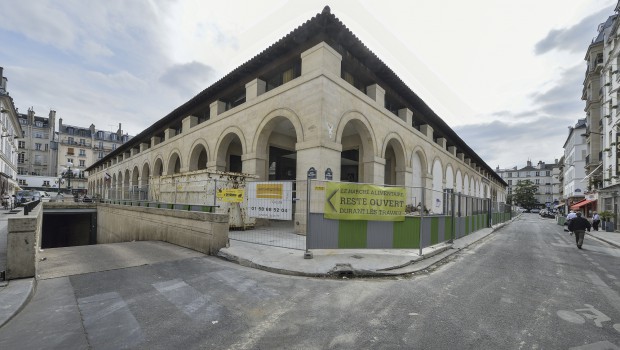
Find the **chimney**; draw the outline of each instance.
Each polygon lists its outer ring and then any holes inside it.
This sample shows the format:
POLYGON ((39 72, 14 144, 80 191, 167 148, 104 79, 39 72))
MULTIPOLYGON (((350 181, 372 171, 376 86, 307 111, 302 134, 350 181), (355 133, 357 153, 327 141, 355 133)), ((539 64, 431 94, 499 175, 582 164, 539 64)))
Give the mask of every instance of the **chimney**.
POLYGON ((28 117, 29 125, 34 125, 34 120, 35 112, 32 106, 28 109, 28 117))
POLYGON ((531 160, 528 160, 527 162, 527 166, 530 167, 532 166, 531 160))
POLYGON ((48 117, 48 126, 50 129, 50 139, 53 140, 53 136, 55 129, 55 121, 56 111, 52 110, 50 110, 48 117))
POLYGON ((116 132, 119 139, 119 141, 122 135, 121 123, 119 123, 119 126, 117 132, 116 132))

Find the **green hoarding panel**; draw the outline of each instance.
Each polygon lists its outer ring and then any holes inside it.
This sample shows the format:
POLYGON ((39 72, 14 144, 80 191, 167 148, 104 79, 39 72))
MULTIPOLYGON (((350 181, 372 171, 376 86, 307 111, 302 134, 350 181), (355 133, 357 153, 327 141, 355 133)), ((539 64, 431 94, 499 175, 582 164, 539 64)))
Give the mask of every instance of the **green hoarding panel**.
POLYGON ((340 220, 339 223, 338 246, 340 249, 344 249, 367 248, 367 221, 357 220, 340 220))
POLYGON ((452 217, 446 217, 445 220, 445 224, 444 241, 448 241, 448 240, 452 239, 452 235, 453 229, 452 224, 453 220, 452 217))
POLYGON ((393 248, 406 249, 415 248, 419 248, 420 242, 419 240, 420 236, 420 232, 421 222, 419 217, 406 217, 404 221, 398 222, 394 222, 393 231, 393 248))

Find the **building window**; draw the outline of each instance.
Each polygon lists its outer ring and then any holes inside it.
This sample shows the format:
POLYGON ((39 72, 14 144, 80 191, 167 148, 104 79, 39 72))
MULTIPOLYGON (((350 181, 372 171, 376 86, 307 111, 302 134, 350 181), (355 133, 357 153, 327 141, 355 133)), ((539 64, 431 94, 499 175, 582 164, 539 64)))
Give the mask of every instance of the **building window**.
POLYGON ((85 145, 85 139, 80 139, 79 143, 80 141, 80 145, 85 145))
POLYGON ((43 138, 43 134, 38 132, 35 132, 34 134, 35 138, 43 138))
POLYGON ((35 149, 40 151, 42 148, 42 144, 40 143, 35 143, 35 149))
POLYGON ((79 165, 80 167, 84 167, 85 165, 85 160, 79 160, 79 165))
POLYGON ((22 125, 26 125, 28 124, 27 119, 19 119, 20 124, 22 125))
POLYGON ((79 155, 82 156, 86 156, 86 153, 84 149, 80 149, 79 155))
POLYGON ((67 141, 69 145, 70 144, 74 144, 74 138, 72 137, 68 137, 67 141))
POLYGON ((43 122, 41 121, 35 121, 35 126, 38 127, 43 127, 43 122))
POLYGON ((18 163, 24 163, 25 159, 25 153, 19 153, 18 158, 18 163))
POLYGON ((71 158, 67 158, 67 162, 70 163, 74 164, 73 163, 73 159, 71 158))
POLYGON ((20 149, 24 149, 25 147, 25 141, 18 141, 18 148, 20 149))
POLYGON ((112 146, 112 150, 116 150, 117 146, 118 145, 114 144, 112 146))
POLYGON ((41 186, 46 187, 50 187, 50 181, 48 180, 44 180, 43 183, 43 185, 41 186))

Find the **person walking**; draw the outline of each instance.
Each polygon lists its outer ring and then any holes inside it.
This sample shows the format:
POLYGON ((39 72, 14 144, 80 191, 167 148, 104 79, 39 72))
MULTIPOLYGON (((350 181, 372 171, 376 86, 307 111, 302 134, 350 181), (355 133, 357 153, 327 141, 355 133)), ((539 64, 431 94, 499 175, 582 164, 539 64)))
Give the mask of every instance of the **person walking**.
POLYGON ((595 230, 593 231, 598 231, 598 227, 600 223, 600 217, 597 212, 594 212, 593 215, 592 224, 592 228, 595 230))
POLYGON ((568 227, 568 230, 575 234, 576 243, 578 248, 582 249, 583 242, 585 234, 586 228, 589 233, 591 228, 591 224, 587 219, 583 218, 581 212, 577 212, 575 218, 570 220, 568 227))

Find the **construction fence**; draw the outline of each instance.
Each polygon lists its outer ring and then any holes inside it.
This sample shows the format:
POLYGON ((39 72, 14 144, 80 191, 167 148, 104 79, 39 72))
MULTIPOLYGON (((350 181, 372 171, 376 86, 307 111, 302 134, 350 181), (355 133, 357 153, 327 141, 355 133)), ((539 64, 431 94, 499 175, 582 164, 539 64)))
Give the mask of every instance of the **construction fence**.
POLYGON ((479 198, 456 193, 450 189, 440 191, 418 187, 388 186, 315 180, 277 181, 258 181, 247 176, 205 172, 201 174, 163 176, 141 186, 105 186, 94 191, 102 198, 109 203, 168 209, 228 213, 230 226, 229 239, 301 250, 314 249, 421 249, 425 247, 463 237, 478 230, 507 221, 516 215, 516 208, 487 198, 479 198))

